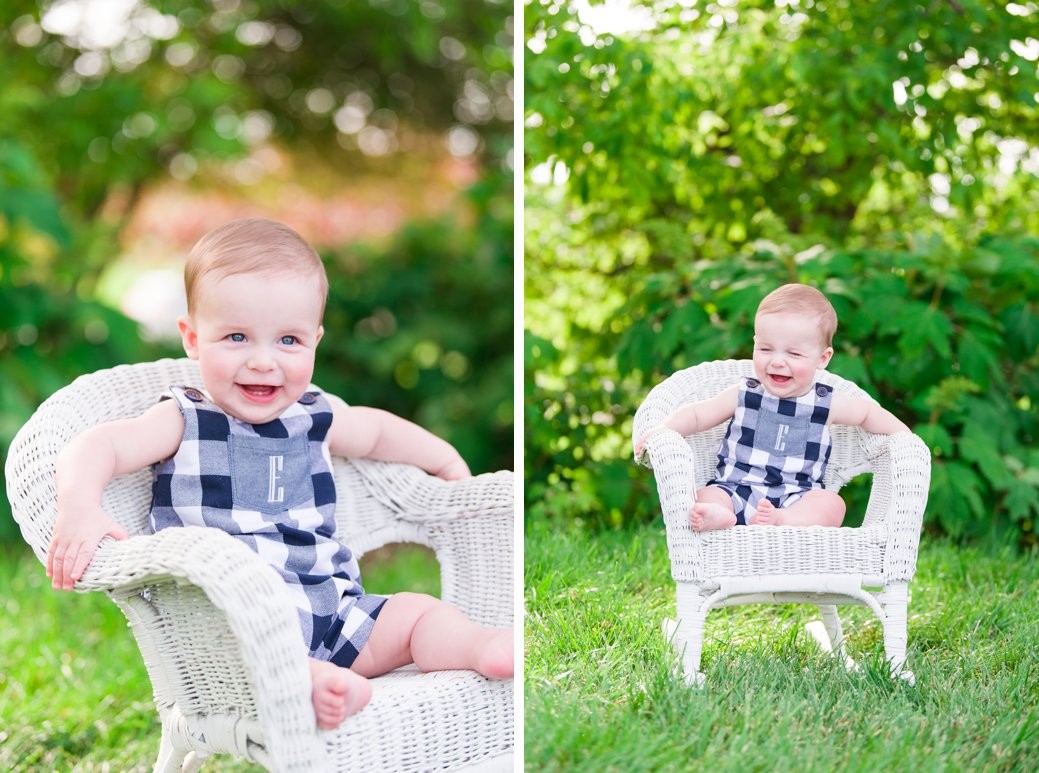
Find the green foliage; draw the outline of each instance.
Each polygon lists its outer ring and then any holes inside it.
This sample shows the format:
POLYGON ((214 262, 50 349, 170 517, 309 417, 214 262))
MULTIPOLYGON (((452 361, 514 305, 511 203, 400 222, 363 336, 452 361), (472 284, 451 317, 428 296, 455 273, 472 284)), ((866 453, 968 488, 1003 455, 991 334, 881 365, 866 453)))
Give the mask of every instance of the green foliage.
POLYGON ((453 442, 476 473, 513 467, 513 309, 512 300, 511 199, 490 183, 470 192, 475 221, 464 225, 449 220, 410 224, 386 248, 361 245, 339 251, 329 257, 330 294, 315 374, 315 383, 353 403, 377 406, 410 418, 453 442))
MULTIPOLYGON (((119 313, 95 301, 79 297, 68 278, 53 269, 73 248, 73 239, 61 215, 60 208, 30 152, 12 142, 0 142, 0 346, 0 461, 6 461, 6 450, 15 433, 42 400, 80 374, 122 362, 133 362, 160 356, 168 350, 141 341, 136 324, 119 313)), ((7 498, 0 500, 0 543, 18 533, 10 517, 7 498)))
MULTIPOLYGON (((353 402, 381 405, 424 424, 456 444, 476 471, 512 467, 512 183, 506 158, 512 144, 510 7, 495 0, 293 4, 273 0, 215 5, 207 0, 141 2, 126 10, 126 25, 114 24, 117 40, 101 41, 61 25, 52 3, 13 0, 0 10, 0 67, 6 79, 0 94, 0 387, 0 456, 38 403, 79 374, 112 365, 180 354, 180 349, 142 341, 135 324, 97 301, 97 281, 118 254, 125 228, 147 186, 173 179, 211 184, 223 164, 268 146, 309 159, 317 156, 338 187, 356 171, 398 174, 413 156, 442 159, 444 139, 460 134, 463 148, 473 150, 476 181, 451 212, 432 222, 413 222, 386 244, 345 246, 327 251, 332 290, 317 382, 353 402), (365 131, 386 141, 377 154, 365 154, 365 131)), ((0 542, 16 535, 5 497, 0 497, 0 542)))
MULTIPOLYGON (((527 517, 564 516, 613 525, 657 517, 651 475, 630 465, 630 418, 648 389, 666 374, 704 360, 749 355, 754 309, 768 290, 791 280, 817 285, 831 297, 841 321, 833 370, 859 383, 924 437, 935 455, 928 525, 961 538, 994 530, 1008 539, 1036 540, 1036 362, 1039 291, 1036 281, 1039 185, 1027 152, 1039 144, 1038 75, 1027 41, 1034 18, 984 3, 779 3, 744 0, 724 5, 654 4, 648 11, 656 25, 641 32, 601 34, 568 2, 527 2, 525 251, 527 352, 525 379, 527 517)), ((865 486, 848 489, 852 515, 864 506, 865 486)))
POLYGON ((957 213, 976 220, 962 225, 968 236, 990 228, 1036 227, 1039 177, 1011 172, 1009 184, 992 185, 997 167, 1016 164, 1039 139, 1039 74, 1026 43, 1034 34, 1034 13, 1011 13, 1001 5, 983 2, 931 3, 890 0, 791 4, 751 0, 689 8, 680 3, 648 4, 657 26, 640 34, 596 35, 567 1, 527 0, 526 9, 525 153, 533 164, 555 159, 567 165, 573 196, 621 226, 659 219, 682 224, 699 253, 719 239, 740 244, 766 235, 778 226, 791 235, 811 233, 834 240, 869 234, 879 226, 890 231, 920 226, 932 231, 957 213), (931 199, 943 197, 951 208, 936 218, 931 199))
MULTIPOLYGON (((1035 542, 1039 502, 1039 455, 1034 446, 1039 427, 1038 282, 1039 239, 989 240, 972 250, 931 254, 823 251, 794 265, 770 253, 738 254, 682 272, 651 274, 611 318, 621 332, 596 338, 602 349, 616 353, 604 367, 626 376, 633 388, 580 392, 581 370, 552 390, 551 374, 560 372, 560 355, 549 342, 528 336, 527 444, 536 450, 527 457, 531 496, 530 514, 604 511, 611 522, 654 517, 653 497, 646 496, 649 475, 618 470, 617 459, 629 454, 630 417, 648 389, 672 371, 706 360, 750 357, 754 310, 762 297, 779 284, 793 280, 818 286, 830 297, 841 319, 831 370, 860 384, 924 438, 934 454, 928 523, 957 537, 1006 530, 1019 539, 1035 542), (604 449, 588 465, 573 446, 604 449), (570 481, 571 496, 558 487, 570 481), (570 510, 553 503, 565 499, 570 510)), ((850 509, 864 511, 866 491, 855 492, 850 509)), ((609 384, 608 375, 591 383, 609 384)))
POLYGON ((146 183, 171 172, 184 178, 211 162, 245 154, 253 146, 271 139, 289 146, 314 148, 330 164, 355 168, 366 159, 358 147, 362 130, 370 127, 391 137, 391 146, 412 144, 409 133, 441 133, 459 125, 474 135, 489 166, 497 166, 511 146, 511 41, 506 24, 510 8, 494 0, 443 0, 437 3, 373 2, 287 3, 275 0, 215 5, 209 0, 143 2, 127 11, 125 29, 106 43, 81 34, 68 34, 46 15, 50 3, 15 0, 0 10, 0 66, 6 77, 0 107, 5 118, 0 133, 34 150, 45 163, 75 221, 88 221, 119 192, 130 209, 146 183), (353 128, 339 132, 337 112, 348 105, 353 128))

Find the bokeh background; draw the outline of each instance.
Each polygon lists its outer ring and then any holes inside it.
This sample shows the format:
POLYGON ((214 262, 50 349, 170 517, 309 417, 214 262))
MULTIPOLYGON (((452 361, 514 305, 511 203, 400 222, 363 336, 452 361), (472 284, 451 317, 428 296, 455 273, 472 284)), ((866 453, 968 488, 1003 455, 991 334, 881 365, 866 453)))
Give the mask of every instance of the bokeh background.
MULTIPOLYGON (((512 7, 498 0, 376 0, 300 3, 271 0, 198 0, 174 3, 143 0, 14 0, 0 10, 0 430, 1 450, 40 401, 82 372, 178 353, 175 322, 184 305, 180 274, 184 257, 198 236, 232 218, 256 213, 286 222, 314 244, 326 261, 332 288, 315 382, 352 403, 376 405, 413 419, 455 443, 476 472, 513 467, 513 385, 512 7)), ((16 534, 4 497, 0 509, 0 540, 13 540, 16 534)))
MULTIPOLYGON (((609 528, 653 521, 657 504, 651 475, 631 464, 630 420, 646 392, 666 374, 704 360, 750 356, 753 313, 760 298, 780 284, 797 280, 821 287, 835 305, 840 321, 831 370, 858 382, 927 441, 934 461, 926 528, 959 539, 984 537, 1011 544, 1035 544, 1039 507, 1039 109, 1039 8, 1031 2, 854 2, 850 0, 665 0, 653 3, 528 0, 525 4, 525 469, 528 518, 609 528)), ((849 523, 864 510, 864 483, 850 489, 849 523)))
MULTIPOLYGON (((513 6, 501 0, 14 0, 0 4, 0 457, 38 403, 80 374, 117 364, 181 355, 174 322, 184 307, 181 273, 184 256, 200 235, 236 216, 261 215, 287 222, 312 243, 326 262, 331 288, 314 382, 352 403, 379 406, 414 420, 454 443, 476 473, 514 467, 513 6)), ((143 663, 121 613, 102 596, 55 593, 18 535, 5 496, 0 496, 0 770, 150 771, 158 750, 159 728, 143 663)), ((438 567, 429 550, 393 548, 364 557, 365 586, 370 592, 439 591, 438 567)), ((207 762, 207 770, 253 770, 257 767, 224 759, 207 762)))

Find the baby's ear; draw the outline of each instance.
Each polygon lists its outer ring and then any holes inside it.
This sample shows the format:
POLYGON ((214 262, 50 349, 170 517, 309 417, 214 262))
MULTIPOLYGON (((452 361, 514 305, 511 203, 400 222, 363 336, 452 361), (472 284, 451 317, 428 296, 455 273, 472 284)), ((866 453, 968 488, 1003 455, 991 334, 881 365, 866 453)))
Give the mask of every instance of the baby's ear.
POLYGON ((826 347, 821 355, 819 369, 825 369, 829 363, 832 358, 834 351, 832 347, 826 347))
POLYGON ((177 324, 182 340, 183 347, 186 355, 191 359, 198 359, 198 352, 197 333, 189 316, 185 315, 178 318, 177 324))

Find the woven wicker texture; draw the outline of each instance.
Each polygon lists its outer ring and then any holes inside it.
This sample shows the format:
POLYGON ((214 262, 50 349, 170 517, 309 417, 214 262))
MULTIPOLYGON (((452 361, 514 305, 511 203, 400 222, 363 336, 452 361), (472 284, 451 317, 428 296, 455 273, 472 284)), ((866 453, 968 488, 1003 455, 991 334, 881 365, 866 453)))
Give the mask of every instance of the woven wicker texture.
MULTIPOLYGON (((310 677, 296 613, 281 579, 247 547, 219 530, 191 527, 151 534, 146 520, 152 494, 149 470, 115 478, 105 491, 104 508, 133 535, 125 541, 105 539, 76 590, 102 590, 120 606, 130 623, 150 675, 163 730, 156 770, 181 770, 186 754, 232 753, 278 771, 414 771, 462 767, 510 754, 513 744, 513 681, 487 679, 467 670, 424 674, 408 668, 374 680, 372 703, 333 732, 317 730, 310 700, 310 677)), ((510 470, 453 482, 442 481, 410 466, 361 460, 335 459, 339 536, 358 556, 389 543, 414 542, 432 547, 442 568, 442 595, 484 626, 512 625, 514 484, 510 470)), ((200 384, 197 364, 188 360, 163 360, 84 375, 48 399, 19 432, 10 449, 6 469, 8 495, 23 536, 43 563, 56 515, 54 479, 55 458, 69 439, 97 423, 141 414, 172 384, 200 384)))
MULTIPOLYGON (((873 473, 871 493, 861 528, 751 526, 699 533, 688 527, 688 516, 696 491, 714 477, 719 445, 725 430, 724 424, 685 439, 673 431, 659 431, 649 437, 641 462, 653 468, 665 524, 673 577, 678 585, 678 629, 674 647, 683 654, 687 680, 698 680, 703 621, 710 607, 767 600, 819 603, 833 646, 839 650, 842 640, 833 600, 869 605, 884 623, 886 651, 894 669, 901 669, 905 658, 907 583, 913 578, 930 478, 930 453, 915 434, 874 435, 855 427, 832 426, 833 449, 824 480, 827 488, 837 490, 859 473, 873 473)), ((651 391, 635 415, 633 441, 664 420, 680 405, 710 398, 754 372, 750 360, 707 362, 675 373, 651 391)), ((837 392, 870 399, 858 386, 826 371, 818 371, 816 380, 832 386, 837 392)))

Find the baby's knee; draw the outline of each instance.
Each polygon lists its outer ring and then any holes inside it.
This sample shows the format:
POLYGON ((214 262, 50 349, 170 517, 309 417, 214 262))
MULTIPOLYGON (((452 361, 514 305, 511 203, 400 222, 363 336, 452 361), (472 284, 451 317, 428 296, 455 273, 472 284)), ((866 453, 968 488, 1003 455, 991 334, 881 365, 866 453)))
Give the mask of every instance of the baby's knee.
POLYGON ((833 509, 834 512, 838 512, 843 517, 846 511, 846 504, 842 497, 837 493, 832 491, 825 490, 822 492, 826 495, 830 505, 833 509))
POLYGON ((421 614, 446 603, 434 596, 428 594, 406 591, 395 593, 389 598, 388 605, 400 609, 415 613, 421 614))
POLYGON ((732 498, 727 491, 717 486, 708 485, 697 490, 696 495, 696 501, 699 503, 705 503, 718 504, 733 510, 733 505, 732 498))
POLYGON ((846 504, 841 496, 835 492, 827 490, 818 490, 817 492, 813 492, 818 510, 825 521, 823 525, 840 526, 843 522, 846 512, 846 504))

